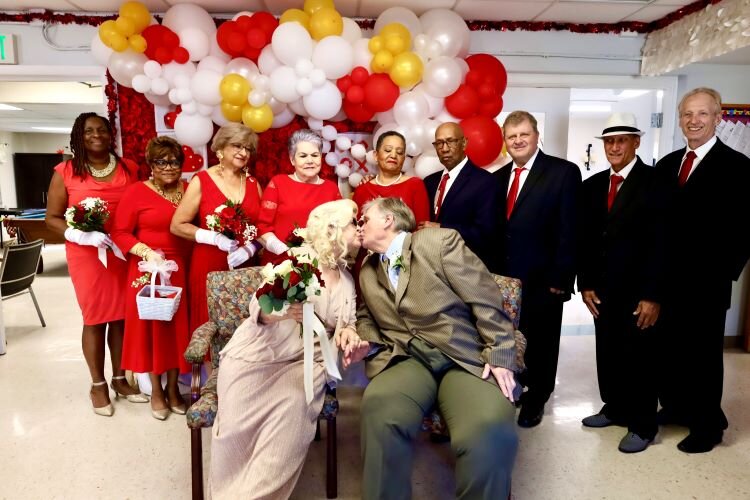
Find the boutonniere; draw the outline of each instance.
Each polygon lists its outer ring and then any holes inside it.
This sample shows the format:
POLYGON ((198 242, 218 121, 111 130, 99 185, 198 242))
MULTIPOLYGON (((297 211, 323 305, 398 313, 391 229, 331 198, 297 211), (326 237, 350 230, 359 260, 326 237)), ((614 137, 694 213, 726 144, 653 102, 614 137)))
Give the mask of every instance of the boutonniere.
POLYGON ((403 261, 402 256, 403 255, 398 255, 394 260, 391 266, 393 268, 400 272, 406 269, 406 267, 403 261))

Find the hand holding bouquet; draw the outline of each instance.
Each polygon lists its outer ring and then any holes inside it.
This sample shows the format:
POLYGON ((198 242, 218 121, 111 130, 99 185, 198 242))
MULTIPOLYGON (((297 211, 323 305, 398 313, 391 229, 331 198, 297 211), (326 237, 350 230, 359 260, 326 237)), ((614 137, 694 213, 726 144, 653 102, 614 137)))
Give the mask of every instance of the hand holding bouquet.
POLYGON ((304 302, 309 298, 320 294, 320 289, 325 286, 318 266, 317 258, 309 248, 303 247, 292 248, 288 253, 289 258, 275 266, 269 263, 261 271, 264 280, 263 284, 256 292, 261 311, 266 314, 284 315, 290 304, 297 302, 304 302))
POLYGON ((97 247, 99 259, 105 267, 107 266, 106 249, 110 248, 117 257, 125 260, 124 255, 105 232, 104 226, 110 216, 106 201, 99 198, 89 197, 84 199, 79 203, 67 208, 64 215, 68 227, 64 234, 66 240, 80 245, 97 247))
POLYGON ((228 238, 237 242, 239 246, 245 246, 254 240, 257 235, 257 228, 250 223, 249 219, 240 205, 236 204, 230 200, 226 200, 225 203, 217 207, 212 214, 206 215, 206 223, 208 228, 213 231, 220 233, 228 238))

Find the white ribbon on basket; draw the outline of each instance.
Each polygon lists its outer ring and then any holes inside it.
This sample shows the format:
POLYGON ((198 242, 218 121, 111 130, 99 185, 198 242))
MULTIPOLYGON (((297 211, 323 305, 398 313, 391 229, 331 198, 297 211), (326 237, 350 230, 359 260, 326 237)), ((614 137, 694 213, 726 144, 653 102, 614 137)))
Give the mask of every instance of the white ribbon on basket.
POLYGON ((157 273, 160 276, 161 284, 166 286, 170 286, 170 278, 171 274, 179 269, 177 263, 173 260, 151 261, 152 262, 142 260, 138 264, 138 268, 139 272, 143 273, 147 272, 151 273, 151 294, 153 298, 156 277, 157 273))
POLYGON ((118 258, 123 259, 121 260, 126 260, 125 256, 116 244, 112 241, 111 245, 103 247, 98 247, 98 259, 106 269, 107 267, 107 256, 106 251, 107 253, 108 248, 112 250, 113 254, 118 258))
POLYGON ((314 313, 314 306, 312 302, 307 301, 302 304, 303 312, 303 342, 304 354, 303 363, 305 396, 308 404, 312 401, 314 393, 313 384, 313 368, 314 336, 318 334, 325 369, 330 376, 338 380, 342 378, 338 369, 336 352, 328 337, 325 327, 314 313))

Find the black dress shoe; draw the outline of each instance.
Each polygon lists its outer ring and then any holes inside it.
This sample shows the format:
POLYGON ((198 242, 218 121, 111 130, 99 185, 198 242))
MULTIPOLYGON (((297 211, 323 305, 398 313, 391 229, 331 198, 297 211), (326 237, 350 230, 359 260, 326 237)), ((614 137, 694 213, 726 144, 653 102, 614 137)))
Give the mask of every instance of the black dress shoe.
POLYGON ((544 411, 544 405, 540 405, 529 403, 525 403, 520 410, 518 420, 518 425, 525 428, 530 428, 539 425, 542 420, 544 411))
POLYGON ((678 443, 677 448, 681 451, 687 453, 703 453, 711 451, 714 447, 722 441, 722 432, 709 434, 703 433, 691 432, 688 436, 679 443, 678 443))

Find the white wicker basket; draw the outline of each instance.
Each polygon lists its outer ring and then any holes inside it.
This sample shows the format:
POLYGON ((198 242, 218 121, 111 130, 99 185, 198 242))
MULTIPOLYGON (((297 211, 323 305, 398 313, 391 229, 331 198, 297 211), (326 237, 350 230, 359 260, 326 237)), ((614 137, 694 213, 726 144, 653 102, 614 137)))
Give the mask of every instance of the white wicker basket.
POLYGON ((171 321, 179 306, 183 289, 179 287, 163 285, 156 285, 156 275, 160 273, 152 273, 150 285, 145 285, 137 294, 136 299, 139 318, 142 320, 148 320, 171 321), (171 293, 172 297, 163 297, 157 296, 161 293, 171 293))

